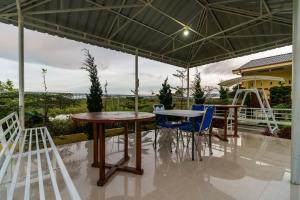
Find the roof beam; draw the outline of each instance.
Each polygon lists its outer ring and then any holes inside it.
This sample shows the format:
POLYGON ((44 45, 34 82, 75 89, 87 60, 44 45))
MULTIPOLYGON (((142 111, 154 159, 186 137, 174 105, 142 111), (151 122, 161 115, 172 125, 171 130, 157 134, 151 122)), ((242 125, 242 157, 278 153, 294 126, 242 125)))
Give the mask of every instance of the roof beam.
MULTIPOLYGON (((62 9, 48 10, 34 11, 24 12, 24 15, 35 15, 52 14, 66 13, 79 12, 85 12, 92 11, 107 10, 123 8, 135 8, 144 6, 145 5, 138 4, 134 4, 132 5, 122 5, 112 6, 94 7, 78 8, 66 9, 62 9)), ((16 13, 7 13, 5 14, 0 14, 0 16, 5 17, 9 17, 16 16, 16 13)))
POLYGON ((169 51, 164 53, 163 55, 167 55, 174 52, 185 48, 190 46, 194 44, 196 44, 205 40, 211 39, 215 36, 217 36, 224 33, 228 32, 247 25, 249 24, 265 18, 269 16, 269 14, 266 14, 261 16, 247 21, 231 27, 210 35, 206 37, 192 42, 186 45, 184 45, 175 49, 169 51))
MULTIPOLYGON (((207 10, 208 9, 204 8, 199 17, 199 18, 196 30, 201 33, 202 29, 204 25, 204 21, 206 17, 207 20, 207 10)), ((204 42, 199 46, 198 46, 197 50, 193 52, 193 45, 191 46, 189 54, 188 61, 190 61, 192 56, 193 58, 195 54, 197 54, 200 49, 203 46, 204 42)), ((198 38, 199 40, 199 36, 197 35, 196 35, 193 37, 193 41, 197 40, 198 38)))
POLYGON ((131 20, 129 20, 128 20, 113 33, 109 38, 110 40, 114 37, 123 29, 131 22, 132 18, 133 19, 137 17, 140 13, 142 13, 147 6, 146 4, 145 6, 144 6, 140 9, 133 15, 130 17, 131 20))
MULTIPOLYGON (((263 37, 272 37, 287 36, 292 36, 292 34, 290 33, 279 33, 277 34, 263 34, 247 35, 229 35, 225 36, 228 38, 248 38, 263 37)), ((216 36, 212 38, 219 39, 225 38, 224 37, 224 36, 216 36)))
MULTIPOLYGON (((223 29, 222 25, 221 24, 217 18, 214 12, 209 6, 209 4, 207 0, 202 0, 206 3, 204 4, 202 3, 198 0, 194 0, 203 7, 204 6, 205 6, 215 22, 219 30, 222 31, 223 29)), ((224 33, 223 32, 224 38, 225 39, 227 43, 230 47, 231 50, 234 50, 233 46, 231 42, 227 37, 226 39, 226 34, 224 33)))
POLYGON ((245 0, 222 0, 224 1, 220 1, 209 3, 209 5, 213 5, 224 4, 238 2, 242 2, 245 0))
POLYGON ((268 13, 268 14, 272 15, 269 7, 265 0, 261 0, 262 3, 268 13))
MULTIPOLYGON (((222 5, 211 5, 210 8, 217 11, 225 13, 231 14, 253 19, 257 17, 261 16, 261 14, 247 10, 236 8, 226 6, 222 5)), ((276 23, 282 25, 292 26, 292 20, 281 17, 279 17, 272 15, 272 16, 268 13, 269 16, 263 20, 268 21, 272 20, 271 21, 271 22, 276 23)), ((276 12, 280 12, 280 10, 279 11, 275 11, 272 13, 276 12)))
MULTIPOLYGON (((108 10, 108 11, 117 15, 127 20, 129 20, 148 29, 159 34, 168 38, 173 39, 178 42, 182 44, 187 44, 182 41, 175 38, 172 34, 170 35, 167 34, 157 29, 143 23, 135 19, 131 19, 131 18, 118 12, 114 10, 108 10)), ((91 0, 87 0, 85 1, 93 5, 100 7, 102 7, 103 6, 99 3, 97 3, 91 0)))
MULTIPOLYGON (((107 33, 106 37, 109 37, 114 26, 116 21, 117 21, 117 20, 119 16, 120 15, 116 15, 112 23, 111 24, 111 25, 107 33)), ((127 0, 123 0, 122 3, 122 5, 126 5, 125 4, 127 0)), ((120 9, 116 12, 121 13, 122 9, 121 7, 120 9)))

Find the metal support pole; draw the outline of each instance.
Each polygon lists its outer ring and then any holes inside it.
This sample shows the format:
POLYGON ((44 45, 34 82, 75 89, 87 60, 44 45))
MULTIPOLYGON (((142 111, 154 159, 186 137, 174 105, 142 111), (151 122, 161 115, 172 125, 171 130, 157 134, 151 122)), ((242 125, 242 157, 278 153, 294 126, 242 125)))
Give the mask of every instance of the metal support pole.
POLYGON ((189 100, 190 96, 189 91, 190 87, 189 89, 189 80, 190 82, 189 78, 190 80, 189 71, 189 66, 187 66, 187 109, 190 109, 190 104, 189 100))
POLYGON ((138 70, 138 51, 136 51, 135 60, 135 112, 138 112, 138 95, 139 85, 138 70))
POLYGON ((300 103, 299 105, 300 99, 300 78, 299 80, 300 72, 300 56, 299 58, 300 50, 300 25, 299 27, 300 19, 300 4, 298 0, 294 0, 293 3, 293 53, 292 76, 292 131, 292 141, 291 164, 291 182, 295 184, 300 184, 300 122, 300 103))
POLYGON ((25 125, 24 118, 25 118, 24 103, 24 19, 22 15, 20 4, 21 3, 17 0, 16 2, 18 11, 18 46, 19 66, 19 114, 20 124, 23 129, 24 129, 25 125))

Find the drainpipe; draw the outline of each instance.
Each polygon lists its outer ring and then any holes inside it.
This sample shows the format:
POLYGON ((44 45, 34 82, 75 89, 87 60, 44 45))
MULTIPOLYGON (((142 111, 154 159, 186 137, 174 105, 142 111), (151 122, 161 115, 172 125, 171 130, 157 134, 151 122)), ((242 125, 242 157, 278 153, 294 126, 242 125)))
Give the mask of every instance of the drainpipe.
POLYGON ((25 120, 24 101, 24 19, 22 15, 20 0, 16 0, 17 9, 18 13, 18 47, 19 67, 19 116, 20 124, 23 129, 25 128, 25 120))
POLYGON ((299 58, 300 50, 300 25, 299 27, 300 19, 300 4, 297 0, 293 0, 293 53, 292 76, 292 138, 291 167, 291 182, 295 184, 300 184, 300 122, 300 103, 299 105, 300 99, 300 56, 299 58))

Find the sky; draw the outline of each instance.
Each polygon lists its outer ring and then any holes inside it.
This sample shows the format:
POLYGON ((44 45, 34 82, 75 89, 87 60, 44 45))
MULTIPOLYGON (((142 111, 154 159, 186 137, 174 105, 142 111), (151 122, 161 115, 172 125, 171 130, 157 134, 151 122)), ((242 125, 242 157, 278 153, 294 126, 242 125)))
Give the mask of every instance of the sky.
MULTIPOLYGON (((99 79, 103 86, 107 79, 108 85, 107 89, 109 94, 132 94, 131 92, 134 88, 134 73, 135 57, 132 55, 83 43, 25 29, 25 91, 42 91, 42 67, 47 69, 46 79, 48 90, 52 92, 88 93, 90 84, 87 72, 80 69, 84 60, 82 49, 87 48, 94 57, 99 70, 99 79)), ((251 60, 269 56, 282 54, 292 52, 292 46, 288 46, 246 56, 236 58, 197 67, 198 70, 201 74, 201 82, 202 86, 211 86, 216 87, 220 81, 236 77, 237 76, 232 74, 232 70, 237 68, 251 60)), ((0 23, 0 81, 12 80, 18 89, 18 34, 17 27, 0 23)), ((139 92, 143 95, 149 95, 153 93, 157 93, 160 88, 163 81, 167 76, 171 86, 176 86, 180 85, 179 79, 171 75, 181 68, 144 58, 139 57, 139 71, 140 87, 139 92)), ((196 71, 196 67, 190 70, 190 78, 193 79, 193 75, 196 71)))

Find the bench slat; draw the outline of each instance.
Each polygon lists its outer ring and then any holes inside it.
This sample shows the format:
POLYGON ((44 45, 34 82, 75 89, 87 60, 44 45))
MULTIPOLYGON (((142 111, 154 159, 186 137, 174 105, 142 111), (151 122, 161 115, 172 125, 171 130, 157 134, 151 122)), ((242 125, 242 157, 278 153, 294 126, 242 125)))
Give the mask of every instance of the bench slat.
POLYGON ((47 128, 45 128, 45 132, 47 136, 51 147, 52 147, 53 153, 54 154, 59 167, 61 169, 61 173, 63 177, 65 183, 68 187, 67 188, 72 199, 81 199, 76 189, 75 188, 74 184, 71 179, 67 170, 62 160, 62 159, 59 154, 51 137, 49 133, 47 128))
POLYGON ((17 160, 16 167, 15 167, 13 176, 11 185, 10 186, 7 199, 10 200, 14 199, 13 198, 13 195, 17 181, 18 175, 19 175, 20 167, 20 163, 22 158, 22 154, 24 149, 26 138, 26 136, 27 132, 26 132, 23 137, 22 144, 21 143, 21 148, 18 159, 17 160))
POLYGON ((53 187, 56 199, 57 200, 61 200, 61 198, 57 183, 56 178, 54 174, 53 168, 51 163, 48 150, 45 138, 43 132, 44 134, 43 130, 45 130, 40 128, 41 136, 43 141, 44 149, 46 149, 45 153, 46 157, 49 170, 52 184, 52 188, 53 187))
POLYGON ((31 155, 32 138, 32 130, 28 130, 25 132, 30 132, 29 141, 28 157, 27 161, 26 178, 25 185, 25 189, 24 200, 29 200, 30 198, 30 187, 31 183, 30 185, 31 173, 31 157, 32 153, 31 155))
POLYGON ((39 186, 39 190, 40 200, 45 200, 44 187, 43 180, 43 176, 41 164, 40 152, 39 147, 38 135, 37 131, 35 131, 36 139, 36 143, 37 155, 38 171, 39 186))

